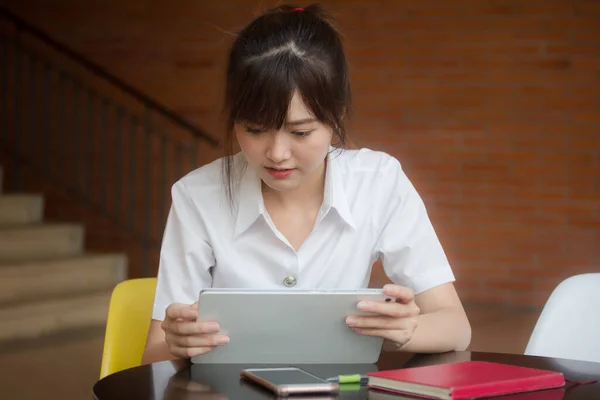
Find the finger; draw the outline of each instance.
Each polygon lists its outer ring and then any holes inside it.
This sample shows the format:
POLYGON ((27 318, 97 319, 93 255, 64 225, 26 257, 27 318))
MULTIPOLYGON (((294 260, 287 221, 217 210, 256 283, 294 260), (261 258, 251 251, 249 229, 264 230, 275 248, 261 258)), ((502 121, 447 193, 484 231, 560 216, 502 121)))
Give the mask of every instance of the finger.
POLYGON ((371 317, 351 316, 346 319, 347 325, 351 327, 362 328, 380 329, 399 330, 407 329, 408 330, 415 330, 418 321, 414 318, 401 318, 379 317, 371 317))
POLYGON ((373 313, 386 316, 397 318, 413 317, 419 315, 420 310, 414 302, 407 304, 392 302, 394 303, 386 303, 367 301, 360 301, 357 306, 360 311, 373 313))
POLYGON ((167 307, 166 312, 166 318, 175 319, 181 319, 189 321, 195 321, 197 318, 197 309, 190 305, 177 303, 173 303, 167 307))
POLYGON ((176 347, 194 348, 201 347, 213 347, 225 345, 229 342, 229 337, 225 335, 212 334, 214 335, 185 336, 169 335, 166 339, 169 344, 176 347))
POLYGON ((407 342, 411 339, 413 332, 409 330, 398 330, 380 329, 358 328, 352 328, 356 333, 367 336, 371 336, 380 337, 398 343, 403 344, 407 342))
POLYGON ((227 400, 228 398, 221 394, 213 392, 213 389, 209 386, 190 380, 181 378, 170 380, 166 389, 164 398, 188 398, 190 393, 192 393, 196 399, 208 400, 212 399, 217 400, 227 400))
POLYGON ((197 392, 208 393, 213 389, 210 386, 196 382, 192 380, 184 379, 176 375, 174 379, 171 379, 168 383, 167 389, 171 389, 182 390, 197 392))
POLYGON ((219 400, 226 400, 229 398, 222 394, 213 391, 214 389, 207 385, 196 382, 192 380, 186 380, 184 384, 184 389, 190 393, 194 393, 195 394, 200 395, 199 399, 204 400, 208 400, 212 399, 219 400))
POLYGON ((411 303, 414 299, 414 292, 412 289, 398 285, 392 284, 386 284, 383 288, 385 294, 389 296, 393 297, 398 301, 405 303, 411 303))
POLYGON ((185 385, 185 388, 190 391, 196 392, 209 393, 213 390, 212 389, 209 385, 199 383, 192 380, 186 380, 188 381, 184 381, 185 385))
POLYGON ((205 354, 211 351, 215 347, 171 347, 171 353, 176 356, 180 358, 190 358, 201 355, 205 354))
POLYGON ((214 322, 197 322, 170 320, 165 320, 162 325, 163 331, 176 335, 184 336, 187 335, 192 335, 211 334, 220 332, 220 327, 218 323, 214 322))

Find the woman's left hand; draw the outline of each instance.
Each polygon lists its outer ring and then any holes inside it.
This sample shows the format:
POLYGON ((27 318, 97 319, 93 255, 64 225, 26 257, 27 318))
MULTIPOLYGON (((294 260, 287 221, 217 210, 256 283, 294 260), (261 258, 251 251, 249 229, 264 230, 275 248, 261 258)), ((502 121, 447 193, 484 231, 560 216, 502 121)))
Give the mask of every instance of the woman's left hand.
POLYGON ((363 335, 378 336, 396 343, 396 345, 401 347, 410 341, 418 324, 417 317, 421 311, 414 301, 414 292, 409 288, 392 284, 384 285, 384 293, 396 299, 396 302, 387 303, 362 301, 357 304, 360 311, 378 314, 374 316, 353 316, 347 317, 346 322, 356 332, 363 335))

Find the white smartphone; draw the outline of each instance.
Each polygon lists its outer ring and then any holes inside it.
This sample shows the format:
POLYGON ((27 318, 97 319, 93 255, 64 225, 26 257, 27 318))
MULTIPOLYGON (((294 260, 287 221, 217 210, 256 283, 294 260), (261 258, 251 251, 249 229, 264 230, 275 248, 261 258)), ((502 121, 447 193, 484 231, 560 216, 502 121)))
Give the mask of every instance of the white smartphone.
POLYGON ((330 382, 316 376, 296 367, 280 367, 276 368, 252 368, 244 369, 240 372, 241 377, 256 383, 266 388, 280 396, 285 396, 298 394, 335 393, 339 392, 339 384, 330 382))

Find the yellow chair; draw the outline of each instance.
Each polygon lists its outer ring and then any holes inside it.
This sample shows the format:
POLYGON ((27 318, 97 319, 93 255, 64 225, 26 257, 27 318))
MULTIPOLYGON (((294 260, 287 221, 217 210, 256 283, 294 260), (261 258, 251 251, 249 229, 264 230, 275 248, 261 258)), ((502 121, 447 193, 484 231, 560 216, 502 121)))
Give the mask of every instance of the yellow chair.
POLYGON ((147 332, 150 324, 157 279, 153 278, 137 278, 123 281, 116 285, 112 293, 109 306, 100 374, 100 379, 115 372, 140 365, 147 336, 147 332))

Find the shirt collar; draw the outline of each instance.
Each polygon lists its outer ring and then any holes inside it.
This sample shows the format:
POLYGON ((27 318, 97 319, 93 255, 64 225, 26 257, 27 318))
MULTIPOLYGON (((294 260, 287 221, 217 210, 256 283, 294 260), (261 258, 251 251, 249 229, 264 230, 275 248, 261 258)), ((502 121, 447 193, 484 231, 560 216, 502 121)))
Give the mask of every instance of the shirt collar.
MULTIPOLYGON (((262 195, 261 180, 257 173, 249 166, 245 165, 243 175, 235 193, 237 209, 236 223, 234 233, 234 238, 238 237, 252 226, 260 216, 264 214, 265 208, 262 195)), ((343 184, 343 178, 340 168, 339 162, 337 158, 342 150, 331 146, 327 158, 323 205, 322 205, 318 218, 324 218, 331 209, 335 210, 340 218, 351 228, 356 229, 355 223, 349 208, 343 184)))
MULTIPOLYGON (((244 170, 239 184, 235 190, 234 195, 236 202, 237 215, 234 233, 234 238, 236 238, 250 228, 258 218, 263 214, 265 209, 262 195, 261 180, 256 171, 244 162, 244 170)), ((243 154, 239 154, 241 159, 243 154)))
POLYGON ((338 148, 330 147, 327 159, 326 175, 325 179, 324 198, 322 209, 323 217, 333 208, 345 223, 352 228, 357 229, 348 204, 348 199, 345 192, 343 184, 344 180, 348 178, 343 176, 340 167, 338 158, 343 150, 338 148))

